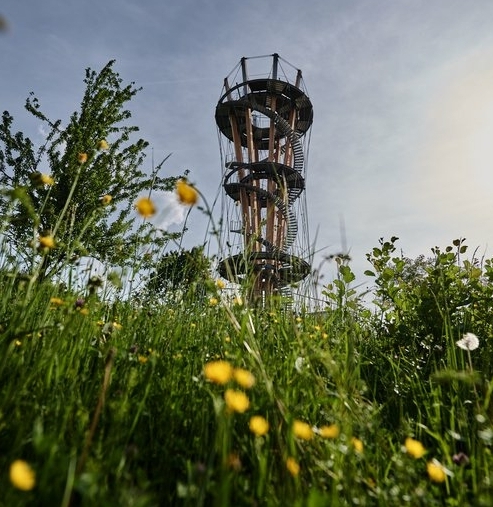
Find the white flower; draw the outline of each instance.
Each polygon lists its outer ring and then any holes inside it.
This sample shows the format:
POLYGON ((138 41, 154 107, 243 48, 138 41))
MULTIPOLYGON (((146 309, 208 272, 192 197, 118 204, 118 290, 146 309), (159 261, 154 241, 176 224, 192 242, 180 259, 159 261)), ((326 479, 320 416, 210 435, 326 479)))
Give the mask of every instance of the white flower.
POLYGON ((478 348, 479 346, 479 340, 478 338, 475 334, 467 332, 469 333, 464 334, 462 338, 456 342, 456 345, 460 348, 464 350, 472 351, 478 348))

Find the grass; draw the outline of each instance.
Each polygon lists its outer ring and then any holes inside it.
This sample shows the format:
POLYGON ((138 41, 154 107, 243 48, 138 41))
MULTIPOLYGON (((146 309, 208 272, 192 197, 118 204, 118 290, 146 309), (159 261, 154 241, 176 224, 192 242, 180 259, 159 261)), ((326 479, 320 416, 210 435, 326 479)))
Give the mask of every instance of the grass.
POLYGON ((46 283, 30 288, 4 272, 0 348, 0 505, 120 505, 124 506, 195 505, 341 506, 346 505, 491 505, 491 479, 493 431, 490 417, 493 382, 474 366, 487 337, 482 337, 479 350, 465 351, 456 347, 455 329, 445 327, 443 359, 426 368, 426 359, 392 342, 392 333, 382 331, 368 310, 344 298, 321 313, 297 315, 277 309, 266 311, 229 303, 225 292, 218 291, 214 306, 196 301, 164 306, 140 307, 133 301, 104 303, 95 294, 84 299, 46 283), (228 376, 219 382, 204 373, 204 366, 219 360, 252 373, 256 382, 248 388, 228 376), (25 462, 36 475, 33 487, 23 491, 9 475, 10 465, 17 460, 25 462), (224 400, 227 389, 246 394, 250 406, 245 410, 224 400), (268 433, 258 437, 248 426, 252 415, 268 420, 268 433), (404 445, 408 436, 420 442, 427 451, 416 459, 404 445))

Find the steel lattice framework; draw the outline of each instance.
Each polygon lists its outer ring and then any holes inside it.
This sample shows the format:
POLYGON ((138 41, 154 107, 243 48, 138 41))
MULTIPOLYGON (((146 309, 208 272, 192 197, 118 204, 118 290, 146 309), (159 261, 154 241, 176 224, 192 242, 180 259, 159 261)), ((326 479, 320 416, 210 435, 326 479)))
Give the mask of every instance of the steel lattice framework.
POLYGON ((243 58, 224 81, 223 91, 216 108, 215 118, 218 127, 221 155, 224 167, 223 178, 223 217, 222 246, 228 248, 219 263, 219 274, 234 283, 247 282, 250 300, 261 301, 274 294, 289 295, 291 285, 301 282, 310 274, 308 233, 305 192, 305 168, 309 144, 309 135, 313 119, 313 108, 305 90, 301 72, 276 54, 261 57, 243 58), (251 73, 251 68, 267 61, 270 66, 264 74, 251 73), (285 67, 294 75, 289 79, 285 67))

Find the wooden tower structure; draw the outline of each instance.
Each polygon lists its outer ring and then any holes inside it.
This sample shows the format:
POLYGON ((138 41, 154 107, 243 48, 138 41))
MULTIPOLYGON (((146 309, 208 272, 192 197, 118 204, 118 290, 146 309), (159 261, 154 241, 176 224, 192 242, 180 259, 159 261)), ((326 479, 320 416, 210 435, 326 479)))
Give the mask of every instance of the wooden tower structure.
POLYGON ((224 80, 224 86, 215 113, 223 165, 222 246, 224 250, 218 267, 220 275, 232 282, 245 284, 250 300, 265 305, 269 297, 275 295, 290 297, 292 286, 300 283, 310 274, 308 233, 305 192, 305 167, 309 143, 309 134, 313 119, 313 108, 305 90, 301 72, 275 54, 261 57, 244 58, 224 80), (260 73, 252 69, 259 66, 263 69, 260 73))

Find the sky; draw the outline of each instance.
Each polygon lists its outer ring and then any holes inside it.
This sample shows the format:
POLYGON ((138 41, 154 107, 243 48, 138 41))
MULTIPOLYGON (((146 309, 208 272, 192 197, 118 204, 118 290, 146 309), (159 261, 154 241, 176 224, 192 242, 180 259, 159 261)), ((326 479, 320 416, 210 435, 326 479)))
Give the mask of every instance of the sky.
MULTIPOLYGON (((406 257, 431 256, 431 246, 445 247, 461 236, 478 256, 493 257, 493 29, 493 2, 489 0, 306 0, 270 0, 242 2, 215 0, 165 2, 157 0, 46 0, 42 2, 3 1, 0 8, 4 21, 0 36, 0 108, 14 115, 15 127, 39 143, 42 139, 41 125, 22 108, 30 91, 34 92, 49 117, 66 121, 82 100, 85 68, 100 70, 109 60, 116 59, 114 68, 126 83, 134 82, 143 89, 129 102, 133 124, 140 127, 140 136, 149 141, 156 164, 172 152, 162 171, 173 176, 188 168, 190 179, 212 204, 220 191, 222 170, 214 112, 225 78, 242 58, 276 53, 303 72, 304 82, 315 112, 306 172, 309 233, 316 252, 313 267, 319 269, 325 284, 334 276, 334 265, 324 258, 348 249, 352 266, 362 287, 372 284, 362 273, 371 267, 365 257, 381 238, 400 237, 398 245, 406 257)), ((160 196, 158 221, 168 227, 181 228, 185 214, 172 196, 160 196)), ((191 210, 185 244, 190 247, 204 242, 204 216, 197 210, 191 210)), ((220 205, 212 212, 217 220, 220 216, 220 205)), ((152 157, 149 151, 147 167, 152 169, 152 157)))

